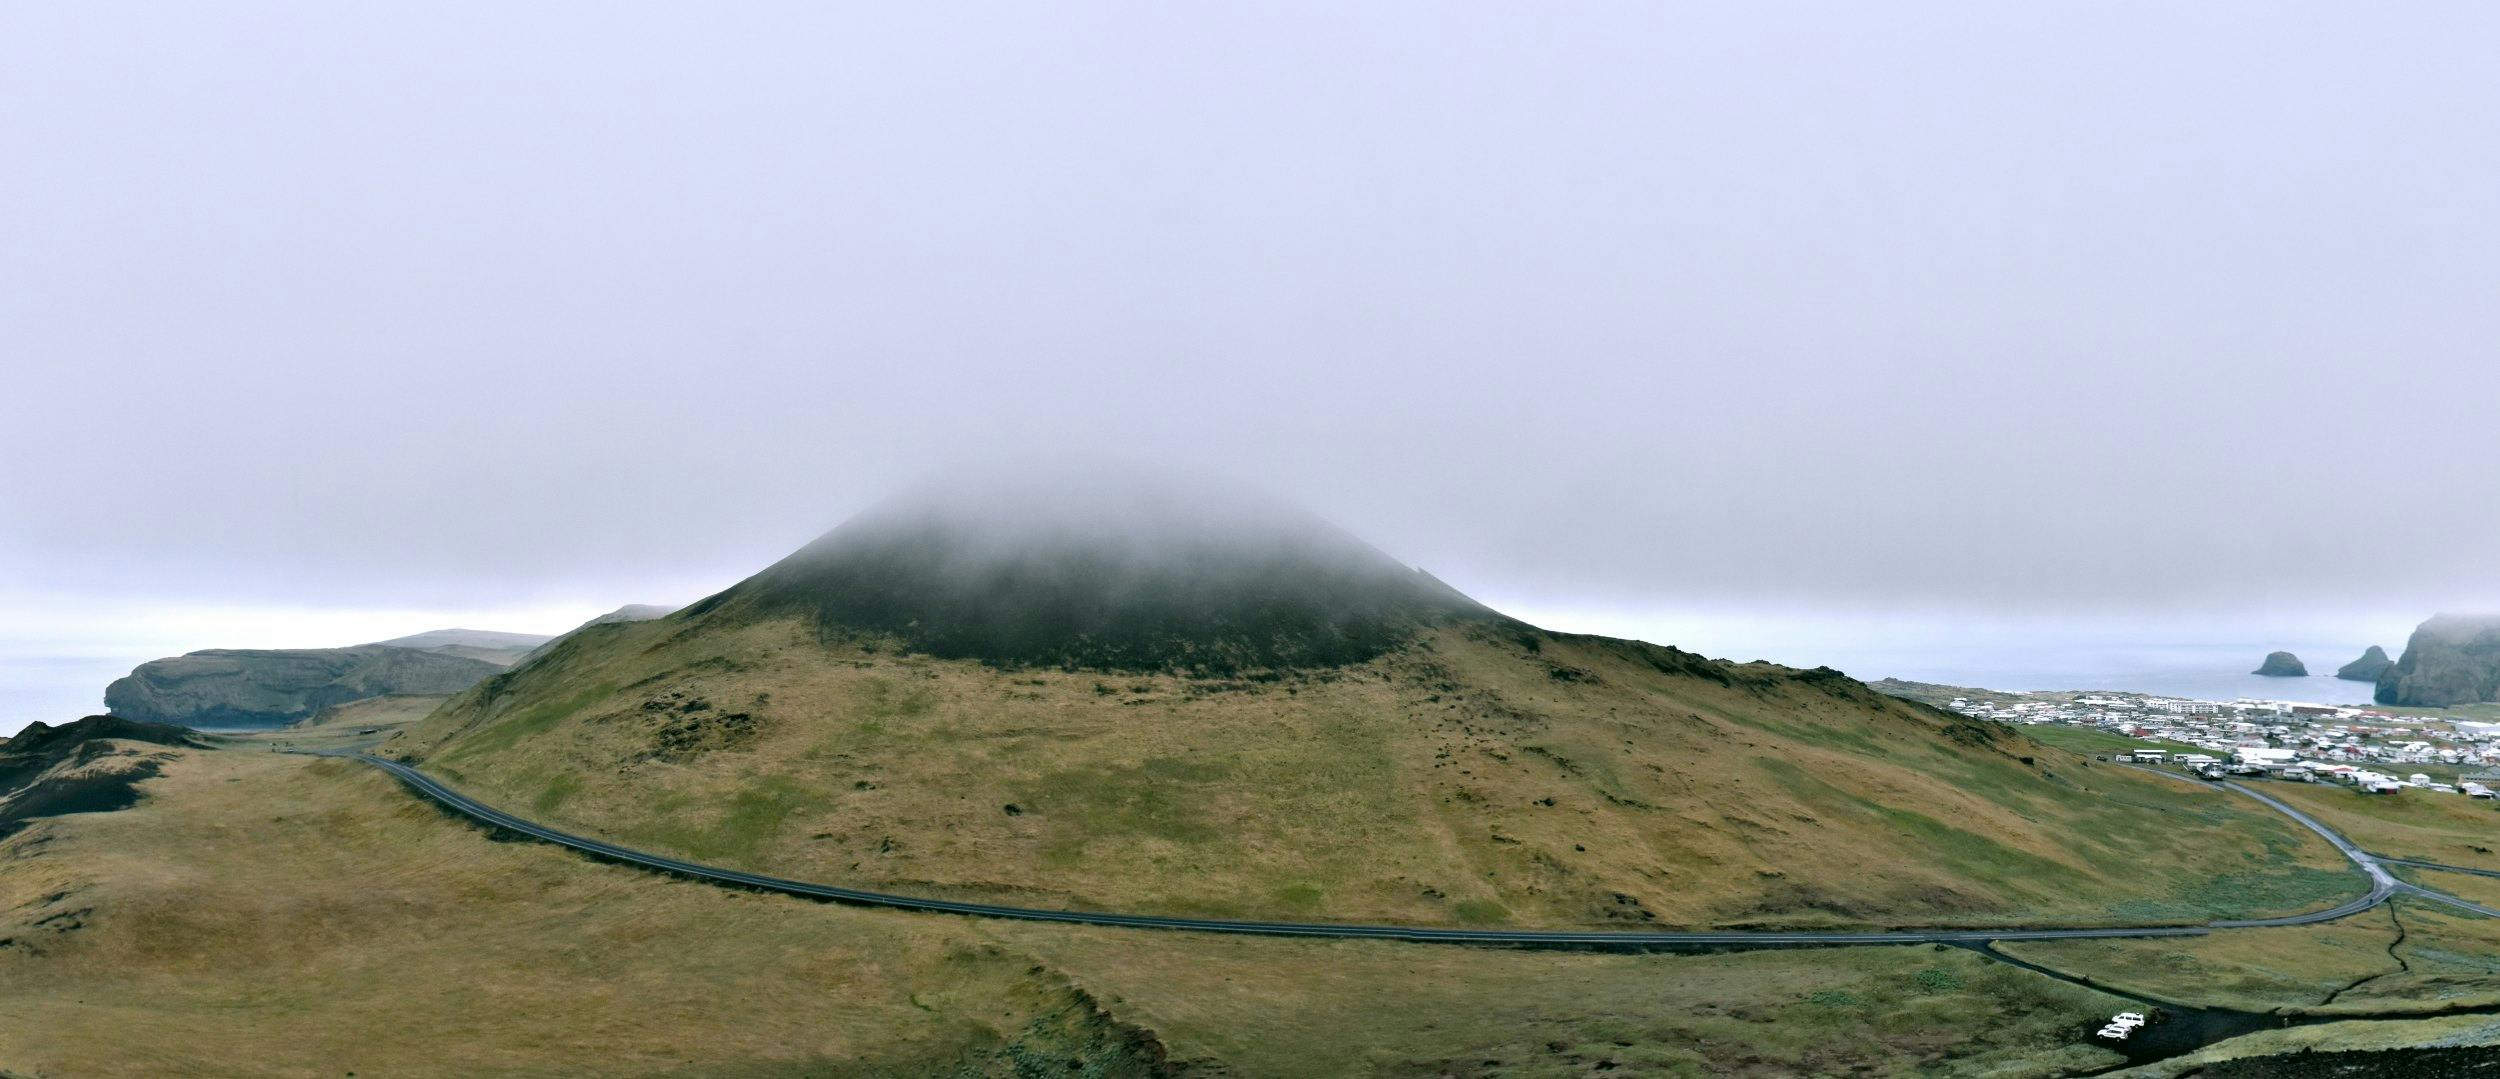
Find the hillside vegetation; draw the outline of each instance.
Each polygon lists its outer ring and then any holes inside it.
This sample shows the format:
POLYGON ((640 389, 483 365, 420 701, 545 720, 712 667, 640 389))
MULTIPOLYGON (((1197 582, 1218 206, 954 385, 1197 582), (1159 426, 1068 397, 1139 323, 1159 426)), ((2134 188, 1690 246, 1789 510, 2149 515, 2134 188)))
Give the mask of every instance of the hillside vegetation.
POLYGON ((156 776, 173 748, 203 745, 191 730, 98 714, 57 727, 37 721, 9 738, 0 738, 0 837, 15 833, 35 819, 64 814, 107 811, 136 803, 140 783, 156 776))
POLYGON ((514 665, 533 650, 554 639, 547 635, 451 628, 431 631, 373 643, 386 647, 402 648, 474 659, 506 667, 514 665))
POLYGON ((353 763, 247 751, 179 751, 135 808, 52 820, 0 843, 0 1075, 396 1075, 1536 1076, 1604 1074, 1925 1074, 2023 1076, 2106 1067, 2117 1057, 2084 1044, 2083 1033, 2120 1001, 1955 950, 1860 948, 1698 956, 1586 954, 1085 929, 870 911, 728 890, 591 861, 549 846, 503 842, 411 798, 382 773, 353 763))
POLYGON ((1834 672, 1724 665, 1656 646, 1482 622, 1435 628, 1362 665, 1235 679, 1018 668, 903 654, 889 637, 832 638, 794 617, 720 626, 697 614, 587 633, 531 667, 472 689, 389 745, 486 799, 567 827, 710 861, 868 887, 1046 905, 1198 914, 1551 926, 2091 922, 2212 918, 2288 910, 2357 894, 2361 885, 2320 842, 2253 806, 2036 745, 2015 732, 1881 696, 1834 672))
POLYGON ((663 619, 586 626, 523 667, 480 684, 385 744, 486 799, 567 827, 694 858, 825 882, 1024 904, 1200 915, 1570 927, 2146 922, 2283 912, 2359 894, 2362 884, 2322 842, 2255 806, 2043 747, 2008 729, 1882 695, 1834 671, 1724 664, 1658 645, 1545 632, 1502 615, 1322 521, 1247 495, 1119 486, 1042 496, 1013 486, 913 493, 870 511, 729 590, 663 619))

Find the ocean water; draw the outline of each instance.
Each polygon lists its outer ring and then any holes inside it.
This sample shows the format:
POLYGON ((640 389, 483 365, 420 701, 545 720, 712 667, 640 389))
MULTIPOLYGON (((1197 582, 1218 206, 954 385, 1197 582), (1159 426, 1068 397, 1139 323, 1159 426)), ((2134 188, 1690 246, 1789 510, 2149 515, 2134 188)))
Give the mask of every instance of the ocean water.
POLYGON ((2334 679, 2333 670, 2359 657, 2373 642, 2399 654, 2418 615, 2361 612, 2298 617, 2179 613, 2131 617, 2105 614, 2077 617, 1775 610, 1663 611, 1593 607, 1542 607, 1497 597, 1495 606, 1549 628, 1639 639, 1737 661, 1761 659, 1796 667, 1829 666, 1866 681, 1893 678, 2003 691, 2110 690, 2209 700, 2249 698, 2346 705, 2371 703, 2374 685, 2334 679), (2252 674, 2269 651, 2289 650, 2304 660, 2311 677, 2269 678, 2252 674))
POLYGON ((2334 679, 2332 671, 2362 654, 2367 644, 2320 642, 2133 645, 2102 642, 2065 642, 2049 645, 2025 642, 2002 645, 1981 644, 1949 653, 1866 656, 1881 668, 1849 671, 1867 679, 1888 677, 2001 690, 2114 690, 2207 700, 2251 698, 2322 704, 2367 704, 2373 702, 2374 684, 2334 679), (2310 677, 2268 677, 2251 674, 2269 651, 2292 650, 2310 670, 2310 677))
POLYGON ((56 725, 104 711, 102 699, 105 686, 151 656, 73 656, 0 653, 0 737, 12 734, 31 722, 41 721, 56 725))
MULTIPOLYGON (((2334 668, 2362 654, 2367 641, 2137 643, 2100 634, 2075 637, 1987 633, 1891 634, 1821 623, 1715 641, 1701 631, 1649 634, 1630 627, 1592 626, 1587 629, 1680 644, 1727 659, 1764 658, 1799 667, 1829 665, 1866 681, 1888 677, 1999 690, 2115 690, 2212 700, 2248 697, 2325 704, 2366 704, 2372 702, 2373 685, 2331 678, 2334 668), (2299 654, 2314 674, 2305 678, 2267 678, 2250 673, 2268 652, 2280 648, 2299 654)), ((57 724, 101 711, 104 686, 145 660, 179 650, 141 644, 126 655, 105 649, 75 654, 0 652, 0 736, 38 720, 57 724)))

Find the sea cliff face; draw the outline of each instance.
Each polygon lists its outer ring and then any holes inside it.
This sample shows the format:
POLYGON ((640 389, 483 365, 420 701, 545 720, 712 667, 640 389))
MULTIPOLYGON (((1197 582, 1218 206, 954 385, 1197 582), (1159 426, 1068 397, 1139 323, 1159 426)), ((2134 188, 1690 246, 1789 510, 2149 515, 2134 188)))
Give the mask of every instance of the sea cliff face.
POLYGON ((347 648, 282 650, 208 650, 147 662, 106 688, 105 703, 113 714, 133 719, 201 728, 279 726, 306 718, 329 706, 381 695, 446 695, 460 691, 504 669, 502 665, 471 658, 381 645, 366 645, 347 648))
POLYGON ((2382 704, 2434 707, 2500 700, 2500 615, 2441 615, 2424 622, 2412 635, 2400 660, 2379 675, 2375 698, 2382 704))
POLYGON ((2338 669, 2336 677, 2342 680, 2374 683, 2387 671, 2396 664, 2380 646, 2372 645, 2360 657, 2338 669))

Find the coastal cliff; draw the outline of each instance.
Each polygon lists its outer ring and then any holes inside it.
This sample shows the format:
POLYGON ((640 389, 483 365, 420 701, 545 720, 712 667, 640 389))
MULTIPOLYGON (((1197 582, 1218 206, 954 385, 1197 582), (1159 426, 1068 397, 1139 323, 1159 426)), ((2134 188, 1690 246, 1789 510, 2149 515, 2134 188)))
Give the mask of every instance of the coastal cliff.
POLYGON ((2400 660, 2378 677, 2375 697, 2380 704, 2438 707, 2500 699, 2500 615, 2464 615, 2440 614, 2423 623, 2413 633, 2400 660))
POLYGON ((144 663, 106 688, 105 703, 113 714, 132 719, 200 728, 279 726, 301 720, 333 705, 383 695, 439 696, 457 693, 505 669, 501 664, 460 656, 382 645, 326 649, 212 649, 144 663))
POLYGON ((2338 669, 2335 676, 2343 680, 2375 683, 2386 672, 2396 664, 2380 646, 2372 645, 2360 657, 2338 669))

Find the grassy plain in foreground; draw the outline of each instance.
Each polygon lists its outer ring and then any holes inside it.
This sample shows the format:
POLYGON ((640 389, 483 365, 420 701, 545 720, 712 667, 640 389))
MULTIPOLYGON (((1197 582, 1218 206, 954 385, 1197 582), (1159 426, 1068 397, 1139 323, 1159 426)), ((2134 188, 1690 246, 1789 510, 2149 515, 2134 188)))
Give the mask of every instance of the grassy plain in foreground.
POLYGON ((1558 1075, 1617 1069, 1672 1074, 1925 1073, 2024 1076, 2113 1062, 2078 1036, 2111 999, 1962 952, 1923 948, 1825 949, 1694 956, 1628 956, 1430 947, 1377 942, 1265 941, 1030 925, 860 910, 721 889, 589 861, 550 846, 495 841, 356 764, 228 749, 185 752, 130 810, 47 820, 0 851, 0 1069, 39 1075, 120 1072, 326 1074, 579 1074, 588 1061, 608 1075, 947 1074, 1558 1075))

